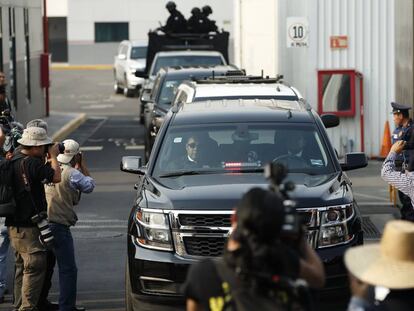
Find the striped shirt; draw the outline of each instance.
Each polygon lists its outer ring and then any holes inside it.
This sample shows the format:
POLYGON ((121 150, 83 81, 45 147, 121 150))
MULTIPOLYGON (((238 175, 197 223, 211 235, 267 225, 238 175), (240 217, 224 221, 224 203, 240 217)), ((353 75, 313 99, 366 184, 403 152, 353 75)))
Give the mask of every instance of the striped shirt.
POLYGON ((397 154, 394 152, 390 152, 384 162, 382 168, 381 175, 382 179, 389 183, 389 184, 393 186, 406 195, 411 198, 411 205, 414 206, 414 172, 410 172, 406 171, 406 172, 397 171, 395 165, 395 159, 397 158, 397 154))

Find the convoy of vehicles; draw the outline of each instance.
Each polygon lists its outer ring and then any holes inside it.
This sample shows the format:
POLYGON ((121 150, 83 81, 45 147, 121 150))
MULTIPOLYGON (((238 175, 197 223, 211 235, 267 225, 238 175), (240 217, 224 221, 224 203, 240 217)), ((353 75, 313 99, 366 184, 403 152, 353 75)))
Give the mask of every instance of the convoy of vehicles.
POLYGON ((281 76, 270 78, 249 76, 228 66, 205 68, 199 65, 227 65, 225 53, 200 51, 157 51, 153 42, 148 49, 146 68, 135 75, 148 78, 141 94, 141 104, 146 108, 141 111, 141 119, 146 125, 146 139, 145 166, 142 157, 122 157, 121 171, 137 174, 136 195, 128 220, 127 254, 125 283, 127 311, 138 310, 141 301, 159 302, 183 300, 180 290, 190 265, 201 258, 220 256, 231 228, 230 217, 237 202, 246 191, 253 187, 269 187, 262 171, 268 162, 284 164, 288 169, 288 179, 297 186, 291 194, 297 210, 307 227, 306 238, 309 244, 315 248, 323 260, 327 275, 326 291, 342 289, 347 285, 347 275, 342 259, 345 249, 364 243, 360 213, 352 192, 352 185, 344 171, 365 167, 368 159, 364 153, 347 153, 344 162, 340 163, 326 133, 326 128, 337 126, 340 118, 333 115, 318 115, 295 88, 284 83, 281 76), (210 60, 206 63, 184 63, 184 57, 195 60, 195 56, 210 60), (184 64, 194 68, 182 68, 184 64))
POLYGON ((144 78, 136 77, 134 73, 138 70, 144 70, 146 63, 147 46, 145 42, 141 42, 124 40, 120 43, 117 54, 114 59, 114 89, 116 93, 124 93, 125 96, 130 97, 137 93, 143 85, 145 80, 144 78))
POLYGON ((297 186, 291 197, 297 202, 297 211, 304 216, 308 228, 307 240, 318 252, 322 258, 327 272, 327 289, 337 289, 346 286, 346 271, 341 259, 346 249, 363 243, 363 236, 358 206, 353 197, 351 184, 344 171, 366 166, 368 162, 364 153, 347 154, 344 163, 340 164, 326 134, 325 127, 338 125, 338 119, 331 115, 319 117, 292 89, 288 99, 240 99, 218 100, 181 104, 169 111, 158 134, 148 164, 143 167, 141 157, 124 157, 121 167, 123 171, 139 174, 136 199, 129 218, 127 274, 126 282, 127 298, 131 311, 141 298, 157 301, 166 297, 180 299, 179 289, 184 281, 188 267, 193 262, 202 258, 220 256, 230 228, 230 217, 234 206, 244 192, 253 186, 269 187, 263 175, 263 165, 272 161, 288 165, 289 177, 297 186), (196 163, 188 163, 189 147, 197 148, 196 163), (297 144, 305 142, 299 151, 297 144))

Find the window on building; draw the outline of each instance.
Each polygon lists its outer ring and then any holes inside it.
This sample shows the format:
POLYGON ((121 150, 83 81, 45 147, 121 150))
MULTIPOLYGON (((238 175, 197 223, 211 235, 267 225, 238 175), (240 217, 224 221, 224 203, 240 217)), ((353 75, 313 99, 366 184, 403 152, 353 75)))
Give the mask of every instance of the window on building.
POLYGON ((31 99, 31 83, 30 52, 30 41, 29 32, 30 34, 29 27, 29 10, 30 9, 26 8, 23 10, 24 16, 24 27, 25 49, 25 70, 26 76, 25 74, 26 90, 26 98, 28 103, 30 103, 31 99))
POLYGON ((10 7, 9 10, 9 35, 10 57, 9 67, 10 79, 10 100, 16 110, 18 105, 17 102, 17 98, 16 71, 17 73, 16 66, 16 36, 15 29, 16 31, 15 14, 15 9, 10 7))
POLYGON ((95 22, 95 42, 118 42, 124 40, 129 40, 129 26, 128 22, 95 22))

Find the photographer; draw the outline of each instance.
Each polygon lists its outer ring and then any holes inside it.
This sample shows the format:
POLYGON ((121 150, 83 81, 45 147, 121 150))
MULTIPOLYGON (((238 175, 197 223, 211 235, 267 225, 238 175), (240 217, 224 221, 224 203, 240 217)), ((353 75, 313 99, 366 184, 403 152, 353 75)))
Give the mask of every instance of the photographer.
MULTIPOLYGON (((402 218, 403 219, 411 221, 414 221, 414 211, 413 207, 414 201, 414 157, 411 155, 406 171, 400 171, 396 166, 397 159, 398 155, 402 153, 408 142, 402 141, 398 141, 393 144, 389 153, 383 164, 381 174, 382 179, 389 183, 405 195, 410 199, 410 206, 406 208, 401 210, 402 218)), ((413 143, 410 140, 409 144, 413 143)))
POLYGON ((88 193, 92 192, 95 186, 95 182, 90 176, 89 172, 86 166, 84 157, 79 150, 79 145, 75 140, 68 139, 63 142, 65 149, 64 153, 57 156, 62 172, 62 181, 58 184, 50 184, 45 187, 48 206, 48 215, 51 227, 56 243, 54 250, 59 269, 59 286, 60 290, 59 299, 59 311, 85 310, 81 307, 76 307, 77 277, 77 270, 75 258, 74 245, 70 227, 75 225, 78 219, 74 207, 79 202, 81 193, 88 193))
MULTIPOLYGON (((9 249, 10 241, 8 232, 7 228, 4 224, 4 218, 1 218, 0 233, 0 303, 4 302, 4 295, 7 289, 6 279, 7 275, 7 257, 9 249)), ((18 145, 18 140, 22 137, 23 128, 20 124, 14 123, 12 128, 6 136, 3 132, 2 128, 0 126, 0 161, 6 159, 8 160, 12 158, 14 152, 18 145)))
MULTIPOLYGON (((184 291, 187 298, 187 311, 210 310, 224 310, 229 304, 238 305, 241 292, 246 297, 262 297, 258 299, 270 299, 274 305, 280 304, 283 310, 301 303, 298 296, 290 294, 292 287, 285 285, 299 278, 306 280, 311 288, 319 288, 323 286, 325 277, 322 263, 317 255, 304 240, 301 240, 300 247, 302 258, 298 255, 298 250, 287 245, 281 238, 282 226, 285 218, 283 201, 278 194, 258 188, 253 188, 245 194, 237 206, 232 222, 233 231, 226 245, 222 261, 218 263, 208 259, 196 264, 191 267, 184 287, 184 291)), ((257 305, 254 309, 264 309, 257 305)), ((245 306, 246 311, 250 307, 245 306)))
POLYGON ((57 159, 58 149, 47 135, 45 129, 34 127, 24 130, 22 137, 18 142, 21 146, 13 156, 13 164, 14 176, 13 185, 16 203, 16 213, 12 216, 7 217, 5 223, 9 230, 10 241, 15 251, 15 261, 23 263, 23 269, 16 270, 14 288, 15 296, 22 298, 19 310, 37 310, 37 305, 44 278, 46 266, 46 260, 45 247, 41 241, 45 241, 38 225, 44 220, 40 214, 46 211, 47 206, 44 189, 44 183, 60 183, 61 175, 57 159), (49 163, 44 161, 47 152, 50 156, 49 163))

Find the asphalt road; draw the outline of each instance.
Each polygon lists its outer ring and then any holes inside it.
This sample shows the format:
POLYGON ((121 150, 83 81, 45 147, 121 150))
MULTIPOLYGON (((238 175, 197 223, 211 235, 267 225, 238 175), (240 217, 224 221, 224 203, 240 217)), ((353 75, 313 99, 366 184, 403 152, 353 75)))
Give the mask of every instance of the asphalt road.
MULTIPOLYGON (((84 195, 78 208, 79 223, 73 229, 78 268, 78 303, 90 310, 124 310, 124 265, 126 257, 126 223, 134 195, 133 186, 137 176, 120 172, 119 167, 120 160, 123 155, 143 155, 144 134, 143 129, 138 120, 139 107, 137 98, 126 98, 122 95, 114 95, 113 90, 112 71, 108 70, 85 71, 77 70, 54 70, 52 74, 51 104, 52 110, 67 112, 87 112, 88 120, 78 129, 69 136, 80 142, 92 175, 96 180, 96 189, 92 194, 84 195)), ((371 162, 367 168, 349 173, 354 183, 354 189, 363 215, 374 225, 370 240, 378 240, 381 227, 386 220, 392 218, 392 210, 389 205, 387 186, 379 179, 380 162, 371 162)), ((324 310, 345 310, 345 302, 338 299, 328 303, 324 302, 324 310)), ((57 275, 55 274, 50 300, 56 301, 58 296, 57 275)), ((0 310, 11 310, 9 294, 5 303, 0 305, 0 310)), ((12 285, 12 269, 9 269, 9 284, 12 285)), ((12 267, 12 256, 9 256, 10 267, 12 267)), ((152 308, 152 310, 161 310, 161 308, 152 308)))

